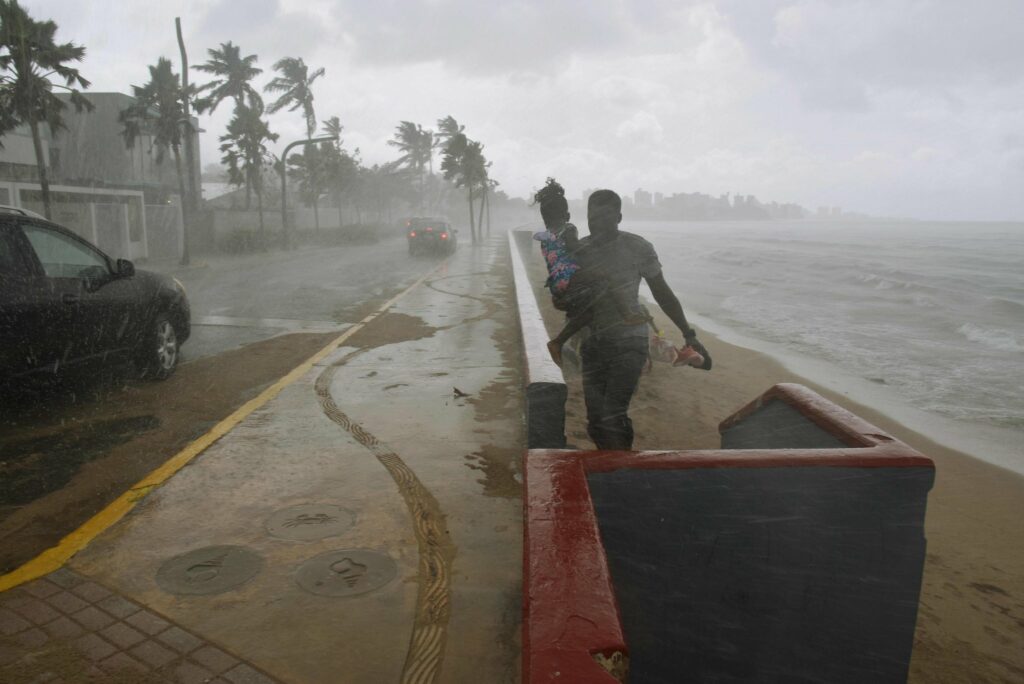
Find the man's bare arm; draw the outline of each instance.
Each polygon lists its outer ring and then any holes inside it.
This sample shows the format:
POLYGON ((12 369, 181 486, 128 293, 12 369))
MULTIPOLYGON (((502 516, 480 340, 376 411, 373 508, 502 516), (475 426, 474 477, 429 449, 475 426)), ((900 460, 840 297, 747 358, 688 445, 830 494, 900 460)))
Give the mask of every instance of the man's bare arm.
POLYGON ((689 343, 696 338, 696 333, 687 321, 680 302, 666 282, 663 275, 659 273, 657 276, 646 280, 657 304, 682 332, 687 343, 689 343))

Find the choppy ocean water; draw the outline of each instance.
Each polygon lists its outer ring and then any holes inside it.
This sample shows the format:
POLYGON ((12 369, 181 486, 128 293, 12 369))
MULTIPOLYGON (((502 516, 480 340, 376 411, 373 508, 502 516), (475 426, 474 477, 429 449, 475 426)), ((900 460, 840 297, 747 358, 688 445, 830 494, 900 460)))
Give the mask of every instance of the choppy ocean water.
MULTIPOLYGON (((969 447, 981 457, 1000 451, 995 461, 1024 473, 1024 328, 1024 224, 908 222, 624 222, 623 228, 647 237, 657 248, 665 273, 687 311, 780 353, 783 361, 812 360, 817 375, 830 372, 864 380, 876 395, 934 417, 939 431, 971 438, 950 446, 969 447)), ((873 397, 853 397, 873 402, 873 397)))

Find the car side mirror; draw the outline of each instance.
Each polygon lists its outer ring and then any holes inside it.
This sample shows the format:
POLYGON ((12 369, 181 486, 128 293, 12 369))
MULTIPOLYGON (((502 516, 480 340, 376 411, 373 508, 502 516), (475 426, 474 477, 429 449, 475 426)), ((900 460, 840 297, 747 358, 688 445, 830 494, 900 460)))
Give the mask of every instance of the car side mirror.
POLYGON ((128 278, 135 275, 135 269, 134 265, 130 260, 124 259, 117 259, 116 264, 116 275, 120 278, 128 278))

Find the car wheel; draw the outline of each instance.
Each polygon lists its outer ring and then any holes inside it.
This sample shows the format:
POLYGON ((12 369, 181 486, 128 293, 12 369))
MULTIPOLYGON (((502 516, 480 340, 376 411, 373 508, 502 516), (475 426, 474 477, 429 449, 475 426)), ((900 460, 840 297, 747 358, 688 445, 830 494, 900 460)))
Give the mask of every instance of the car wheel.
POLYGON ((177 331, 167 315, 163 314, 157 316, 140 352, 140 360, 143 376, 156 380, 162 380, 168 378, 176 369, 179 359, 179 345, 177 331))

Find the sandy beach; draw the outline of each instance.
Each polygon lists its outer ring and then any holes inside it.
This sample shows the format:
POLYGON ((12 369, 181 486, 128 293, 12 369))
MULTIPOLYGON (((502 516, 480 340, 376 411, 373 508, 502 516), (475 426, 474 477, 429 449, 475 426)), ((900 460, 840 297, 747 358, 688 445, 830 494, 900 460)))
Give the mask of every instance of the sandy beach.
MULTIPOLYGON (((794 382, 806 385, 934 459, 937 481, 929 497, 926 525, 928 549, 909 681, 917 684, 1018 683, 1024 680, 1024 526, 1020 523, 1024 507, 1024 477, 936 443, 877 412, 791 372, 767 355, 723 342, 703 332, 699 337, 713 355, 714 369, 709 372, 657 363, 643 376, 630 410, 636 433, 635 449, 703 449, 720 447, 718 423, 777 382, 794 382)), ((585 432, 585 409, 579 375, 570 371, 566 429, 569 442, 580 448, 593 448, 585 432)), ((550 330, 560 321, 541 290, 538 296, 550 330)), ((682 341, 679 333, 654 306, 657 323, 677 343, 682 341)))

